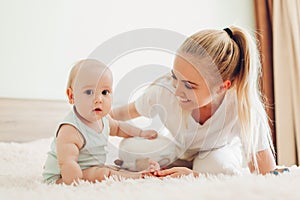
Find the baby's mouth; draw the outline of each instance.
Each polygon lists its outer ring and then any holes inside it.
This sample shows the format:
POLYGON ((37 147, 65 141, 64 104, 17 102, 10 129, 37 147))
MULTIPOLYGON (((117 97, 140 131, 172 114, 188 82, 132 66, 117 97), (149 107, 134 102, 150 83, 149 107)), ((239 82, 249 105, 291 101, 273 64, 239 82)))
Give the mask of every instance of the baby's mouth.
POLYGON ((95 108, 93 111, 97 112, 101 112, 103 110, 99 108, 95 108))

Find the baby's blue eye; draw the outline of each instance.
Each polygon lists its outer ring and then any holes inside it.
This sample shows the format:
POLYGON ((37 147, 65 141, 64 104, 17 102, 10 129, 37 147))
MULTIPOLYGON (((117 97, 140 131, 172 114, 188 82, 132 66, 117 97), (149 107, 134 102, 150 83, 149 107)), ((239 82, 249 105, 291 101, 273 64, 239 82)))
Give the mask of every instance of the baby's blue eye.
POLYGON ((85 90, 84 93, 88 95, 93 95, 94 94, 93 90, 85 90))
POLYGON ((102 93, 102 95, 107 95, 111 92, 108 90, 103 90, 102 93))

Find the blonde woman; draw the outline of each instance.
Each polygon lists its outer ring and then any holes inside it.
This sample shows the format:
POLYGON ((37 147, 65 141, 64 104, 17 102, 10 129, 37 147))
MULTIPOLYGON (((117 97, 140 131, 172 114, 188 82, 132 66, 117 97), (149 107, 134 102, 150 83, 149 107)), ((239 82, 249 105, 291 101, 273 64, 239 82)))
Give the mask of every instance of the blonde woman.
POLYGON ((244 157, 250 171, 265 174, 275 169, 276 165, 273 153, 273 144, 271 140, 267 116, 259 87, 259 81, 261 66, 255 41, 248 32, 239 27, 233 26, 222 30, 203 30, 187 38, 178 50, 174 62, 173 68, 170 74, 162 76, 149 87, 142 96, 132 103, 115 109, 110 113, 112 117, 119 120, 127 120, 141 116, 152 117, 158 115, 177 143, 177 154, 178 158, 168 169, 156 172, 156 176, 168 176, 175 177, 193 173, 196 177, 200 173, 212 173, 237 174, 242 171, 244 157))

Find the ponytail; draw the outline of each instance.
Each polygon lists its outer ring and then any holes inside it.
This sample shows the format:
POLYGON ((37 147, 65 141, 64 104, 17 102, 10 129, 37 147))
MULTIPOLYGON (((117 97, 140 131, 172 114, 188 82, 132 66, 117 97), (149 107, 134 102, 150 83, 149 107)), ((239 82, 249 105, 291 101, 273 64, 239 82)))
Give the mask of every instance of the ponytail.
POLYGON ((259 81, 261 74, 261 65, 258 51, 256 46, 255 41, 250 34, 240 28, 234 27, 230 27, 233 34, 233 38, 235 42, 238 46, 240 52, 240 56, 239 61, 237 66, 238 72, 235 76, 234 80, 237 93, 238 105, 238 114, 241 126, 241 136, 247 160, 250 161, 252 157, 252 161, 257 172, 258 171, 258 167, 256 155, 256 147, 258 146, 258 142, 259 134, 263 134, 267 133, 268 140, 271 148, 274 153, 274 149, 270 133, 271 133, 268 121, 268 117, 265 108, 260 90, 259 81))

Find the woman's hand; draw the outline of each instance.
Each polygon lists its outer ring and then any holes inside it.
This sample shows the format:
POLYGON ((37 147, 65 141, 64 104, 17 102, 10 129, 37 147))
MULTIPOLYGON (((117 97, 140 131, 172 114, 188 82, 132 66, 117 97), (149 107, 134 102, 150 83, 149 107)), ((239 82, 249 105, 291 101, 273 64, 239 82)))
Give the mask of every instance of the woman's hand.
POLYGON ((199 173, 192 170, 188 168, 184 167, 174 167, 172 168, 160 171, 155 171, 154 174, 156 176, 162 177, 169 176, 173 178, 179 178, 179 177, 188 175, 192 174, 196 177, 200 176, 199 175, 199 173))
POLYGON ((142 130, 139 135, 139 137, 142 137, 146 139, 153 139, 157 138, 158 133, 154 130, 142 130))
POLYGON ((271 171, 270 173, 275 175, 279 175, 281 173, 290 172, 289 168, 285 167, 286 168, 276 168, 276 169, 271 171))

